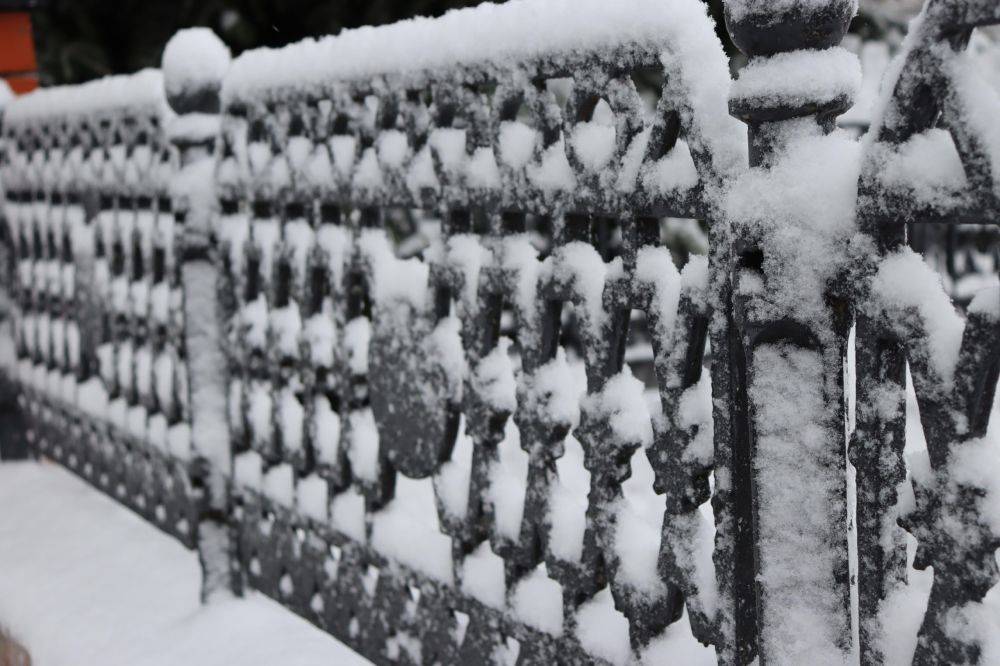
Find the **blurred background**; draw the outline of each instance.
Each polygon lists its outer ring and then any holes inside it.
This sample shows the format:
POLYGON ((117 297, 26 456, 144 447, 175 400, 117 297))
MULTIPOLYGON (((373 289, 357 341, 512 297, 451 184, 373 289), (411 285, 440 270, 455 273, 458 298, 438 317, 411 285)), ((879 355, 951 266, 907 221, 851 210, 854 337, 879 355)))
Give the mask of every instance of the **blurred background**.
MULTIPOLYGON (((40 84, 45 85, 81 82, 108 74, 129 72, 158 65, 164 44, 180 27, 209 26, 229 45, 234 54, 259 46, 279 46, 311 36, 333 34, 348 28, 387 23, 414 16, 437 16, 450 9, 479 4, 479 0, 25 0, 6 0, 13 4, 32 6, 31 17, 38 57, 40 84)), ((876 39, 899 30, 921 5, 921 0, 862 0, 862 11, 851 30, 865 39, 876 39)), ((722 0, 705 0, 718 20, 722 15, 722 0)), ((734 51, 723 30, 719 33, 730 52, 734 51)))

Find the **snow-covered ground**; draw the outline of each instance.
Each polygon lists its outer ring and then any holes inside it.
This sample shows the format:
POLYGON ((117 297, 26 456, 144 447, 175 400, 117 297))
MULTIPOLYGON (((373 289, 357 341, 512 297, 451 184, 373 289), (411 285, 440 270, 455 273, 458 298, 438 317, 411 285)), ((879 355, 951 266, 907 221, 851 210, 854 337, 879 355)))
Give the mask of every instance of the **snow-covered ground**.
POLYGON ((55 464, 5 463, 0 466, 0 624, 28 649, 36 666, 95 664, 133 666, 313 665, 346 665, 369 663, 341 643, 257 593, 240 600, 225 600, 203 607, 199 603, 200 574, 196 555, 55 464))

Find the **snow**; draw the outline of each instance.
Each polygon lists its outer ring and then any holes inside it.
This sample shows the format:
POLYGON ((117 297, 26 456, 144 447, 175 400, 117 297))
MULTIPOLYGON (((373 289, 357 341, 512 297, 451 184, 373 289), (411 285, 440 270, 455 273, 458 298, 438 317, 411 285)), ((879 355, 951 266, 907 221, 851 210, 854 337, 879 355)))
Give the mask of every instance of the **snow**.
POLYGON ((248 396, 248 418, 254 442, 263 449, 269 449, 273 430, 273 423, 272 400, 269 385, 261 381, 254 381, 250 384, 248 396))
POLYGON ((209 138, 214 139, 221 132, 221 117, 215 114, 195 113, 187 113, 172 118, 165 128, 165 137, 173 143, 196 143, 209 138))
POLYGON ((466 166, 466 185, 471 188, 481 188, 485 189, 498 188, 501 184, 499 169, 491 148, 480 147, 474 151, 466 166))
POLYGON ((685 390, 678 401, 676 418, 679 425, 690 430, 697 427, 697 433, 682 453, 682 458, 687 461, 708 465, 713 461, 714 451, 711 390, 711 384, 706 372, 697 384, 685 390))
MULTIPOLYGON (((514 272, 516 289, 512 299, 517 314, 522 320, 522 330, 531 332, 535 310, 534 306, 540 265, 538 258, 538 252, 532 245, 530 236, 525 233, 505 237, 501 244, 499 265, 514 272)), ((528 339, 521 344, 530 344, 532 340, 528 339)))
POLYGON ((859 252, 867 251, 865 243, 856 237, 855 211, 862 147, 842 131, 822 136, 813 120, 785 122, 784 147, 779 149, 772 165, 753 168, 736 180, 724 196, 723 204, 734 223, 734 233, 754 239, 765 251, 763 270, 768 292, 752 302, 758 310, 753 317, 776 319, 788 317, 801 322, 815 323, 814 331, 830 330, 828 308, 824 296, 827 285, 849 262, 847 250, 857 244, 859 252))
POLYGON ((669 251, 663 247, 644 246, 637 252, 634 279, 637 284, 652 284, 653 296, 650 302, 650 314, 655 313, 657 335, 666 340, 672 339, 675 317, 680 296, 681 282, 680 277, 669 251))
MULTIPOLYGON (((603 168, 614 156, 616 145, 616 134, 612 116, 611 122, 597 120, 596 116, 594 121, 585 121, 577 123, 573 131, 571 145, 574 153, 586 169, 596 172, 603 168)), ((608 105, 602 99, 600 104, 608 105)))
POLYGON ((329 491, 327 481, 316 475, 310 475, 300 480, 296 485, 296 506, 301 513, 310 518, 325 524, 329 518, 329 491))
POLYGON ((283 463, 273 466, 264 472, 262 483, 262 490, 265 495, 280 505, 290 508, 294 507, 295 492, 294 485, 295 476, 294 471, 290 464, 283 463))
POLYGON ((382 165, 392 168, 397 168, 402 165, 407 156, 409 148, 405 133, 397 130, 388 130, 379 134, 377 142, 377 150, 379 161, 382 165))
MULTIPOLYGON (((638 182, 651 195, 683 195, 704 181, 706 150, 717 173, 737 176, 726 189, 705 184, 709 202, 735 223, 731 233, 766 248, 762 272, 740 271, 738 290, 750 298, 751 318, 795 318, 820 331, 828 328, 825 286, 855 259, 844 250, 871 251, 856 234, 854 215, 862 146, 844 131, 824 137, 811 120, 784 122, 772 162, 746 171, 744 139, 724 111, 729 72, 703 6, 694 0, 633 0, 627 5, 589 0, 516 0, 449 13, 437 22, 420 19, 242 55, 223 84, 229 101, 262 102, 383 74, 400 74, 397 83, 460 79, 455 63, 496 73, 540 56, 572 59, 630 42, 663 52, 668 94, 678 94, 687 138, 654 163, 642 163, 651 128, 631 139, 616 186, 630 193, 638 182)), ((769 662, 842 662, 842 601, 830 579, 840 547, 826 531, 837 480, 821 462, 836 452, 821 416, 823 367, 817 354, 796 348, 763 346, 753 361, 761 368, 751 392, 758 420, 762 547, 763 615, 769 662), (793 375, 807 387, 781 381, 793 375)), ((591 335, 602 335, 604 281, 624 275, 621 260, 606 264, 589 242, 562 244, 543 262, 528 233, 483 239, 469 233, 434 242, 421 259, 403 259, 385 230, 357 229, 355 217, 348 226, 324 224, 314 233, 306 221, 254 220, 252 230, 266 287, 275 257, 291 261, 300 287, 316 244, 326 253, 331 284, 340 285, 354 249, 367 266, 376 313, 430 310, 429 266, 440 259, 458 279, 458 317, 473 317, 478 309, 479 272, 486 266, 507 271, 522 351, 536 344, 538 280, 570 286, 591 335)), ((173 350, 152 358, 150 349, 122 342, 96 349, 107 385, 95 379, 76 387, 80 408, 146 436, 154 446, 185 459, 204 442, 218 442, 218 466, 228 465, 229 428, 241 429, 243 392, 256 446, 268 449, 277 426, 286 452, 299 451, 310 427, 319 463, 336 466, 345 452, 358 481, 375 482, 381 470, 378 433, 371 410, 345 411, 343 452, 340 417, 322 394, 303 407, 295 385, 278 389, 265 381, 216 385, 225 374, 220 342, 204 331, 204 345, 190 344, 195 431, 116 399, 109 407, 107 387, 155 391, 164 410, 186 393, 173 350), (212 423, 198 420, 208 406, 212 423)), ((439 530, 437 499, 448 518, 466 517, 473 446, 463 418, 453 456, 432 480, 397 479, 395 499, 370 515, 356 488, 335 494, 319 474, 299 479, 288 463, 267 468, 255 451, 235 456, 234 480, 335 529, 404 564, 550 634, 564 631, 561 588, 541 566, 511 585, 509 609, 503 563, 484 542, 452 572, 451 540, 439 530)), ((355 188, 380 187, 403 174, 410 188, 438 187, 431 151, 463 188, 497 189, 510 172, 548 193, 571 192, 593 172, 614 173, 624 140, 610 105, 602 99, 592 117, 543 149, 539 132, 520 121, 502 121, 495 147, 477 146, 465 129, 435 129, 419 152, 400 129, 380 130, 362 151, 355 137, 339 136, 314 149, 303 136, 290 139, 283 156, 261 141, 243 147, 260 191, 273 194, 308 172, 315 187, 329 187, 338 176, 353 176, 355 188)), ((646 455, 660 407, 649 409, 642 384, 626 370, 611 378, 599 394, 586 395, 582 364, 563 350, 530 376, 516 376, 511 339, 504 338, 468 371, 459 341, 459 318, 442 319, 426 349, 443 361, 456 399, 464 381, 493 411, 517 412, 572 428, 584 411, 610 421, 614 445, 637 445, 612 536, 627 592, 655 597, 666 590, 657 568, 665 504, 652 490, 653 474, 646 455)), ((353 376, 367 374, 371 321, 360 316, 338 331, 331 297, 313 317, 303 320, 296 304, 271 309, 263 293, 238 313, 231 341, 296 356, 300 338, 309 343, 313 363, 332 367, 342 351, 353 376)), ((754 59, 732 87, 731 98, 762 104, 822 102, 872 92, 852 53, 836 48, 754 59)), ((905 325, 914 310, 930 334, 929 361, 950 383, 963 326, 940 286, 940 277, 905 249, 879 263, 869 306, 905 325)), ((938 203, 969 184, 958 153, 947 131, 932 129, 881 156, 882 182, 938 203)), ((650 295, 659 338, 671 340, 681 293, 705 305, 709 262, 696 256, 679 272, 665 247, 644 247, 637 253, 633 287, 650 295)), ((580 561, 590 481, 579 441, 567 436, 551 490, 549 555, 571 562, 580 561)), ((528 457, 511 420, 489 474, 487 494, 500 541, 517 540, 523 518, 528 457)), ((207 30, 197 29, 176 36, 163 57, 169 92, 214 85, 228 70, 228 51, 207 30)), ((567 627, 594 654, 619 665, 632 659, 626 623, 606 588, 585 603, 567 627)), ((667 545, 698 584, 701 609, 713 615, 717 592, 710 557, 714 528, 707 505, 665 528, 693 539, 667 545)), ((142 104, 163 113, 161 98, 110 95, 111 85, 73 100, 54 89, 41 101, 27 97, 12 122, 142 104)), ((713 452, 711 387, 707 377, 680 395, 675 421, 698 434, 679 456, 686 463, 710 464, 713 452)), ((109 276, 102 260, 94 280, 119 311, 150 312, 162 322, 170 317, 170 287, 109 276)), ((22 320, 29 349, 60 360, 64 339, 71 359, 79 356, 79 331, 42 313, 22 320)), ((683 619, 642 651, 644 663, 712 661, 711 650, 691 649, 690 625, 683 619)), ((1000 144, 990 114, 997 98, 977 93, 971 79, 960 82, 962 108, 986 139, 995 177, 1000 144)), ((960 477, 985 488, 1000 477, 988 443, 972 442, 955 461, 960 477)), ((243 215, 219 219, 219 233, 239 272, 251 224, 243 215)), ((198 297, 213 297, 214 275, 185 281, 189 322, 214 323, 214 315, 198 297)), ((730 0, 731 15, 820 6, 820 0, 730 0)), ((21 281, 57 290, 63 277, 53 262, 20 265, 21 281)), ((24 361, 24 381, 49 390, 65 381, 59 373, 24 361)), ((1000 293, 994 288, 975 296, 969 312, 1000 317, 1000 293)), ((96 222, 106 240, 128 237, 131 223, 106 214, 96 222)), ((218 131, 207 117, 192 117, 188 128, 169 123, 176 135, 218 131)), ((106 177, 121 171, 127 154, 118 147, 99 166, 106 177)), ((367 98, 365 128, 374 128, 378 99, 367 98)), ((993 486, 981 499, 1000 521, 993 486)), ((420 650, 402 633, 393 650, 420 650)), ((914 603, 923 583, 918 579, 903 603, 914 603)), ((571 79, 558 82, 560 95, 573 93, 571 79)), ((707 244, 695 221, 685 229, 707 244)), ((22 215, 41 215, 45 207, 31 205, 22 215)), ((900 627, 920 620, 910 608, 900 627)), ((151 157, 140 149, 133 162, 151 157)))
POLYGON ((352 412, 348 418, 348 444, 347 454, 351 464, 352 472, 361 479, 371 482, 376 481, 379 468, 379 436, 371 408, 352 412))
POLYGON ((645 666, 651 666, 676 663, 694 666, 709 666, 717 663, 716 654, 714 648, 703 646, 692 636, 689 622, 685 611, 680 620, 669 626, 660 636, 655 639, 641 652, 641 663, 645 666))
POLYGON ((478 311, 478 289, 480 272, 489 255, 477 236, 470 234, 455 234, 448 238, 446 248, 446 263, 458 271, 461 277, 461 289, 459 303, 461 309, 459 314, 471 314, 478 311))
MULTIPOLYGON (((918 632, 922 622, 933 580, 933 569, 915 570, 912 566, 918 541, 907 533, 907 580, 893 589, 888 598, 881 603, 879 611, 882 633, 879 639, 888 666, 903 666, 912 663, 918 632)), ((982 488, 984 492, 978 502, 987 526, 992 516, 996 530, 997 502, 997 449, 1000 399, 994 403, 986 437, 963 444, 955 450, 957 454, 950 464, 949 474, 954 474, 955 480, 982 488)), ((913 509, 914 499, 911 482, 932 483, 934 474, 931 468, 914 389, 907 372, 906 405, 906 461, 909 477, 901 486, 900 513, 913 509)), ((1000 586, 994 586, 987 594, 982 605, 973 605, 972 612, 973 631, 984 640, 983 664, 1000 661, 1000 625, 1000 586)))
POLYGON ((484 542, 465 558, 462 565, 461 586, 461 592, 496 610, 503 610, 505 606, 505 597, 506 589, 505 584, 504 561, 493 553, 488 542, 484 542))
MULTIPOLYGON (((609 589, 605 588, 579 608, 576 615, 577 624, 575 634, 582 647, 590 653, 608 661, 616 666, 623 666, 629 662, 631 655, 628 620, 615 609, 613 599, 609 589)), ((671 655, 671 659, 676 659, 676 655, 671 655)))
POLYGON ((147 428, 147 440, 152 447, 157 450, 165 453, 167 450, 167 422, 163 414, 153 414, 149 419, 147 428))
POLYGON ((579 423, 580 409, 580 399, 586 388, 586 382, 579 379, 579 365, 576 370, 567 361, 564 349, 560 348, 555 358, 536 370, 530 382, 525 382, 523 409, 551 423, 562 424, 575 427, 579 423))
POLYGON ((636 593, 653 598, 661 595, 666 591, 658 570, 658 557, 661 544, 662 521, 666 506, 664 496, 655 494, 653 490, 654 473, 644 450, 640 448, 632 456, 630 463, 631 474, 622 486, 624 496, 616 508, 617 522, 613 539, 614 548, 619 560, 619 580, 625 583, 636 593))
POLYGON ((518 539, 523 512, 528 469, 528 455, 520 447, 520 432, 512 420, 508 419, 503 440, 498 447, 498 459, 491 467, 489 473, 489 486, 486 494, 493 507, 495 518, 495 529, 498 534, 511 540, 518 539))
MULTIPOLYGON (((169 428, 167 435, 167 446, 169 454, 181 461, 185 461, 190 459, 191 449, 191 428, 188 424, 181 422, 169 428)), ((229 468, 228 460, 226 466, 219 471, 227 475, 229 468)))
POLYGON ((279 394, 277 410, 277 415, 281 430, 282 438, 282 443, 286 451, 293 452, 301 450, 303 441, 305 411, 301 403, 290 388, 285 388, 279 394))
POLYGON ((135 367, 136 389, 141 399, 147 396, 151 395, 152 381, 152 366, 153 362, 151 349, 149 345, 144 345, 135 352, 134 359, 135 367))
POLYGON ((31 652, 32 663, 51 666, 86 663, 137 666, 167 666, 176 664, 264 666, 279 663, 307 665, 369 663, 339 642, 263 596, 252 592, 245 599, 221 599, 202 607, 199 602, 201 575, 196 555, 59 467, 32 463, 4 463, 0 469, 0 541, 0 623, 31 652))
POLYGON ((937 207, 947 201, 950 195, 965 189, 967 185, 967 177, 959 155, 950 133, 942 129, 931 129, 923 133, 917 134, 887 154, 878 176, 887 187, 903 191, 906 195, 937 207))
POLYGON ((77 405, 83 412, 92 416, 98 419, 103 419, 107 417, 108 404, 108 393, 100 379, 94 377, 78 385, 77 398, 77 405))
POLYGON ((963 54, 952 58, 950 63, 951 91, 962 122, 966 124, 967 130, 975 136, 979 146, 984 152, 985 164, 977 164, 975 168, 988 170, 987 176, 992 176, 992 187, 994 192, 1000 193, 1000 130, 995 121, 1000 109, 1000 92, 985 79, 977 64, 969 54, 963 54))
POLYGON ((967 309, 968 314, 978 314, 989 318, 996 319, 1000 318, 1000 287, 993 287, 978 291, 971 302, 967 309))
POLYGON ((279 49, 258 49, 236 58, 225 84, 225 95, 241 97, 260 93, 264 88, 315 85, 333 80, 368 78, 386 72, 413 72, 451 67, 454 63, 494 65, 545 55, 607 49, 628 40, 651 47, 667 48, 691 22, 700 29, 707 25, 705 11, 696 4, 675 0, 665 3, 648 0, 637 0, 625 11, 619 6, 591 0, 536 2, 522 0, 501 5, 483 4, 471 10, 452 11, 437 19, 417 18, 382 27, 351 30, 319 40, 308 40, 279 49), (289 72, 298 74, 289 81, 289 72))
POLYGON ((16 97, 15 94, 5 79, 0 84, 0 110, 5 109, 10 102, 16 97))
POLYGON ((838 463, 838 443, 826 426, 822 361, 816 352, 791 346, 768 344, 758 347, 753 356, 754 372, 750 392, 758 439, 754 464, 757 476, 758 522, 760 533, 761 631, 768 662, 782 664, 814 663, 836 665, 847 663, 839 641, 849 627, 845 625, 843 602, 835 576, 842 555, 846 556, 846 535, 839 524, 838 497, 845 487, 844 471, 838 463))
POLYGON ((551 264, 552 275, 559 283, 570 286, 575 294, 582 300, 583 311, 586 316, 586 326, 590 327, 592 332, 596 333, 605 319, 605 311, 603 305, 603 296, 606 276, 608 269, 594 245, 580 241, 573 241, 556 249, 551 264))
POLYGON ((954 448, 948 469, 950 483, 977 488, 980 495, 977 499, 978 508, 982 517, 982 522, 990 528, 995 535, 1000 535, 1000 437, 995 427, 987 436, 963 443, 954 448))
POLYGON ((561 190, 571 190, 576 186, 576 180, 572 167, 567 158, 564 144, 562 138, 544 150, 540 164, 532 164, 528 166, 528 173, 531 183, 544 192, 551 192, 561 190))
MULTIPOLYGON (((955 310, 941 283, 941 277, 917 254, 908 248, 904 248, 882 259, 872 283, 873 307, 877 308, 875 314, 884 309, 890 313, 890 321, 904 328, 904 339, 908 338, 905 332, 910 312, 915 311, 927 333, 927 360, 946 384, 951 384, 957 363, 965 323, 955 310)), ((915 349, 910 353, 920 353, 920 349, 915 349)))
POLYGON ((344 329, 343 340, 347 356, 348 367, 353 375, 365 375, 368 370, 368 348, 371 335, 371 321, 364 317, 357 317, 348 322, 344 329))
MULTIPOLYGON (((389 73, 415 79, 453 68, 456 62, 469 67, 509 67, 514 63, 544 57, 577 56, 588 53, 604 54, 626 43, 660 52, 672 93, 686 102, 681 112, 691 137, 718 173, 733 171, 745 158, 741 127, 726 113, 725 96, 730 79, 726 59, 704 5, 694 0, 634 0, 626 5, 598 0, 518 0, 501 4, 484 3, 474 8, 452 11, 437 19, 416 18, 387 26, 359 28, 317 40, 310 39, 278 49, 258 49, 246 52, 233 62, 222 88, 226 103, 274 98, 326 87, 335 82, 365 79, 389 73)), ((532 179, 539 188, 552 190, 572 186, 571 173, 561 142, 555 143, 532 179)), ((585 162, 595 166, 608 155, 607 130, 597 130, 580 142, 585 162)), ((531 139, 520 129, 517 137, 502 140, 501 159, 513 166, 523 165, 531 139)), ((460 142, 449 140, 450 150, 442 150, 440 129, 429 138, 447 170, 464 161, 464 131, 460 142)), ((355 171, 357 185, 378 186, 382 178, 373 149, 360 158, 368 165, 355 171)), ((355 158, 353 140, 350 146, 332 146, 337 167, 346 174, 355 158)))
POLYGON ((341 421, 339 415, 332 410, 329 400, 324 396, 319 395, 314 397, 313 418, 313 445, 318 464, 336 465, 340 445, 341 427, 341 421))
POLYGON ((689 145, 685 140, 678 140, 673 148, 665 155, 655 162, 644 167, 640 175, 643 186, 647 192, 664 196, 681 195, 696 187, 699 182, 699 175, 693 160, 689 145))
POLYGON ((327 259, 327 265, 330 271, 330 280, 331 284, 339 285, 343 283, 343 273, 351 241, 350 232, 343 227, 332 224, 322 224, 315 234, 316 243, 325 251, 327 259))
POLYGON ((233 469, 233 474, 235 482, 240 485, 250 489, 259 491, 262 487, 262 470, 263 462, 259 454, 254 451, 248 451, 234 456, 233 469))
MULTIPOLYGON (((770 17, 797 10, 803 11, 807 16, 810 11, 823 10, 832 4, 829 0, 725 0, 725 6, 728 16, 734 21, 742 21, 749 17, 764 15, 770 17)), ((850 0, 849 6, 852 17, 858 8, 858 0, 850 0)))
POLYGON ((650 446, 653 440, 652 421, 643 395, 644 387, 642 382, 634 378, 630 369, 626 367, 616 375, 608 379, 602 391, 586 398, 587 410, 607 420, 612 434, 618 442, 637 444, 643 448, 650 446))
POLYGON ((119 398, 111 400, 108 406, 107 415, 108 422, 117 428, 123 431, 127 430, 128 422, 127 423, 128 410, 128 406, 124 398, 119 398))
POLYGON ((14 126, 34 123, 44 120, 65 117, 94 115, 131 110, 135 112, 148 112, 166 116, 170 115, 165 102, 162 73, 158 70, 145 69, 133 74, 109 76, 93 80, 83 84, 41 88, 16 98, 4 110, 4 121, 14 126))
POLYGON ((860 63, 856 55, 841 47, 834 47, 824 50, 798 50, 767 57, 753 58, 739 74, 731 89, 730 100, 738 100, 744 106, 761 108, 796 107, 812 104, 827 104, 843 96, 853 102, 861 88, 862 76, 860 63))
POLYGON ((538 131, 531 127, 519 121, 503 121, 500 125, 498 141, 501 160, 507 165, 515 169, 523 168, 533 157, 540 138, 538 131))
POLYGON ((509 350, 512 341, 505 337, 500 339, 496 347, 480 360, 472 377, 472 382, 476 395, 487 404, 499 411, 505 411, 513 413, 517 405, 517 388, 509 350))
POLYGON ((458 432, 450 459, 441 465, 435 479, 435 488, 438 497, 445 511, 449 516, 460 519, 465 518, 468 511, 472 461, 474 444, 472 439, 466 432, 465 416, 461 415, 458 432))
POLYGON ((247 344, 254 348, 263 349, 266 345, 267 323, 267 304, 265 296, 261 293, 258 297, 243 306, 240 312, 240 333, 247 344))
POLYGON ((189 361, 187 365, 191 404, 192 442, 196 450, 209 461, 217 472, 228 476, 230 464, 230 440, 227 416, 226 358, 222 348, 222 336, 215 300, 215 284, 217 273, 214 267, 205 262, 185 262, 182 274, 184 293, 186 347, 189 361))
POLYGON ((451 539, 441 532, 436 509, 432 481, 428 479, 414 480, 399 474, 396 479, 395 497, 387 506, 375 514, 371 534, 371 544, 379 552, 428 576, 434 580, 449 585, 453 583, 451 548, 451 539))
POLYGON ((420 311, 427 306, 428 290, 428 264, 416 258, 404 260, 396 258, 390 246, 386 231, 379 229, 364 229, 357 239, 357 247, 368 263, 371 274, 372 290, 371 296, 376 303, 385 304, 396 302, 407 303, 420 311))
POLYGON ((556 461, 557 477, 550 489, 550 500, 548 522, 550 526, 548 547, 551 554, 566 562, 580 562, 582 556, 590 482, 590 474, 584 467, 584 453, 581 443, 572 434, 564 440, 564 454, 556 461))
POLYGON ((139 404, 128 409, 126 419, 126 429, 129 434, 140 441, 144 441, 146 436, 146 424, 147 416, 145 408, 139 404))
POLYGON ((550 578, 545 565, 541 564, 519 581, 511 596, 512 610, 516 617, 529 626, 557 637, 561 636, 563 632, 562 586, 550 578))
POLYGON ((331 503, 330 514, 330 522, 333 527, 358 542, 364 544, 367 540, 367 533, 365 519, 365 508, 364 497, 353 488, 335 496, 331 503))

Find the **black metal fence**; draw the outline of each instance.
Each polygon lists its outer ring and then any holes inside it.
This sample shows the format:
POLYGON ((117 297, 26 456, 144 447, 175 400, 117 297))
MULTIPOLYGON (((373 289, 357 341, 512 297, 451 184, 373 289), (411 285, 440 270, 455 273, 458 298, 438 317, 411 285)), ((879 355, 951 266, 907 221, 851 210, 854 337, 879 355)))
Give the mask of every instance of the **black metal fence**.
MULTIPOLYGON (((856 87, 856 59, 837 46, 856 7, 851 1, 728 4, 727 28, 750 62, 731 89, 725 56, 700 2, 649 0, 627 8, 590 2, 514 3, 248 54, 235 61, 205 31, 182 31, 166 49, 163 70, 39 92, 15 102, 5 112, 3 169, 19 385, 33 451, 63 463, 200 553, 205 595, 258 588, 379 663, 682 662, 708 644, 722 664, 885 661, 887 606, 907 581, 905 530, 918 540, 915 566, 935 571, 914 662, 963 664, 985 658, 975 616, 997 576, 996 478, 969 470, 1000 467, 1000 450, 986 434, 1000 363, 1000 291, 979 291, 961 317, 930 269, 905 247, 908 224, 920 244, 939 249, 919 224, 994 224, 1000 219, 996 97, 977 84, 961 53, 975 27, 1000 21, 994 1, 930 0, 907 42, 879 118, 862 141, 834 130, 856 87), (903 459, 907 365, 918 400, 928 451, 908 476, 903 459), (673 252, 663 243, 684 226, 664 218, 698 219, 708 230, 708 257, 673 252), (922 178, 928 156, 958 165, 930 188, 922 178), (847 407, 857 386, 856 426, 847 407)), ((995 234, 958 243, 996 261, 995 234)))

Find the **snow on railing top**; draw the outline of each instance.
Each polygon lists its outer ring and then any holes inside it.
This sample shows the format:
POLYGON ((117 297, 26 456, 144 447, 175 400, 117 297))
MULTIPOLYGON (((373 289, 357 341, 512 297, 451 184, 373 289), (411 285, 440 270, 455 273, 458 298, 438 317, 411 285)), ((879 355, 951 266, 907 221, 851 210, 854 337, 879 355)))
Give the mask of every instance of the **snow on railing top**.
POLYGON ((17 98, 5 109, 4 122, 7 127, 32 124, 40 121, 82 116, 96 116, 120 113, 126 111, 164 115, 170 113, 164 92, 162 72, 155 69, 145 69, 133 74, 104 77, 83 84, 42 88, 17 98))
POLYGON ((439 18, 415 18, 380 27, 363 27, 316 40, 310 39, 277 49, 266 48, 251 50, 236 59, 224 85, 224 97, 231 101, 254 96, 265 91, 307 87, 397 73, 411 75, 455 69, 455 65, 503 68, 541 58, 562 58, 569 62, 596 53, 620 55, 623 44, 635 49, 670 50, 709 80, 708 86, 724 90, 729 78, 721 48, 703 4, 692 0, 636 0, 627 3, 598 0, 553 0, 546 2, 516 0, 502 5, 487 3, 468 9, 452 11, 439 18))
POLYGON ((386 26, 359 28, 317 40, 309 39, 277 49, 265 48, 249 51, 235 59, 222 87, 224 106, 284 99, 297 93, 310 98, 325 94, 333 87, 354 83, 367 87, 375 77, 389 77, 392 88, 420 88, 433 81, 482 81, 485 69, 486 79, 511 78, 516 69, 527 67, 530 75, 567 76, 595 62, 622 69, 660 64, 665 68, 669 85, 692 111, 688 130, 709 142, 717 171, 724 174, 745 158, 742 129, 726 112, 725 97, 730 79, 727 60, 705 5, 697 0, 636 0, 626 3, 601 0, 516 0, 500 5, 485 3, 473 8, 452 11, 437 19, 417 18, 386 26))

